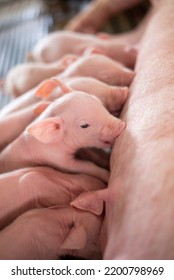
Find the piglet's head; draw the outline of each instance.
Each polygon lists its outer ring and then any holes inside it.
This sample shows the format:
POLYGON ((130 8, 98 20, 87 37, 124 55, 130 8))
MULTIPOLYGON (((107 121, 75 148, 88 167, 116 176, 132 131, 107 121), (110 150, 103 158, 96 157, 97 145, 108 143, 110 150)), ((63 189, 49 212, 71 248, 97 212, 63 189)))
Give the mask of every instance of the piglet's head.
POLYGON ((50 105, 44 112, 39 120, 28 127, 28 132, 38 140, 44 143, 59 143, 60 139, 66 145, 75 150, 80 148, 91 147, 103 148, 112 146, 115 140, 125 128, 125 123, 111 115, 105 108, 99 99, 93 96, 83 92, 72 92, 60 98, 50 105))

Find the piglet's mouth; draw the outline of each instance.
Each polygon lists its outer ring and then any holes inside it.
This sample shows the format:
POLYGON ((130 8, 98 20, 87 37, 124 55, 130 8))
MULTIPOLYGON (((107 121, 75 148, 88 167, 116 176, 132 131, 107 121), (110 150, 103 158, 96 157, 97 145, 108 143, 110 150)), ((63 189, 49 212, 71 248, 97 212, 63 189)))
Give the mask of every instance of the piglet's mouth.
POLYGON ((111 145, 112 145, 112 143, 108 141, 104 141, 104 144, 111 145))
POLYGON ((105 140, 103 141, 102 141, 104 145, 108 146, 112 146, 114 143, 114 141, 105 140))

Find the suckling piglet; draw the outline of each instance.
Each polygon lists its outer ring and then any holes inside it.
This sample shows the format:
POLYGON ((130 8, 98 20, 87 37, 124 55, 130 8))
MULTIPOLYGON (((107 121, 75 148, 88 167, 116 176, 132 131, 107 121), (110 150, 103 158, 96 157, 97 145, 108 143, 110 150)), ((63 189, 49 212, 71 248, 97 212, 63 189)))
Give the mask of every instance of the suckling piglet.
POLYGON ((76 60, 68 67, 67 67, 65 71, 57 75, 57 77, 61 79, 65 79, 73 77, 92 77, 110 85, 123 86, 129 86, 133 79, 135 75, 135 73, 131 70, 120 63, 102 54, 96 54, 94 50, 94 53, 82 56, 77 59, 72 54, 72 59, 76 60))
POLYGON ((82 211, 66 206, 54 206, 52 207, 48 207, 41 209, 33 209, 21 215, 2 231, 0 235, 0 259, 15 259, 19 260, 34 259, 56 260, 67 254, 87 259, 101 259, 100 240, 100 234, 103 218, 102 216, 98 216, 88 212, 82 211), (15 239, 18 242, 14 242, 15 239))
POLYGON ((97 96, 102 102, 109 112, 114 113, 120 110, 125 102, 127 98, 128 94, 128 87, 111 86, 104 83, 96 79, 89 77, 74 77, 63 81, 59 79, 53 79, 47 80, 43 82, 38 86, 27 92, 23 95, 15 99, 3 108, 0 112, 0 116, 5 116, 12 113, 25 108, 26 107, 33 105, 39 102, 44 99, 46 101, 52 101, 71 91, 83 91, 90 94, 97 96))
POLYGON ((49 101, 59 98, 63 95, 72 91, 72 90, 79 91, 83 91, 90 94, 94 95, 99 98, 107 110, 113 114, 117 113, 121 109, 127 98, 128 94, 128 87, 111 86, 104 83, 94 78, 88 77, 75 77, 69 79, 65 82, 58 79, 52 79, 48 80, 36 91, 35 95, 35 99, 41 97, 49 101))
POLYGON ((4 91, 5 93, 16 97, 26 92, 36 86, 42 81, 51 77, 59 74, 65 70, 67 66, 71 63, 72 59, 73 61, 75 60, 75 56, 71 57, 71 59, 68 59, 68 55, 58 61, 51 63, 48 64, 39 62, 35 63, 25 63, 17 65, 11 69, 8 73, 4 82, 4 91))
POLYGON ((77 33, 68 31, 59 31, 57 32, 53 32, 48 35, 39 41, 33 49, 28 55, 28 58, 32 61, 52 62, 58 59, 67 54, 71 54, 82 55, 86 49, 93 48, 98 50, 107 56, 113 59, 122 63, 127 66, 131 67, 134 66, 135 61, 136 57, 136 52, 134 48, 127 44, 120 42, 112 40, 103 40, 97 36, 77 33))
POLYGON ((24 93, 38 85, 42 81, 51 77, 55 76, 61 79, 68 79, 74 77, 90 77, 95 78, 101 81, 110 85, 123 86, 128 86, 132 81, 135 75, 133 71, 119 63, 101 54, 94 54, 96 53, 82 56, 80 58, 74 55, 68 55, 62 58, 59 62, 50 64, 38 63, 27 63, 18 65, 10 70, 8 74, 4 83, 4 89, 5 93, 14 96, 18 96, 24 93))
POLYGON ((41 165, 47 165, 71 173, 83 173, 95 176, 107 182, 109 175, 108 171, 98 166, 91 162, 79 160, 75 157, 77 151, 81 148, 86 148, 91 147, 102 148, 111 147, 115 140, 125 128, 125 123, 119 119, 111 115, 105 108, 99 99, 96 97, 83 92, 72 92, 60 98, 47 107, 47 108, 36 121, 27 127, 23 134, 3 150, 3 151, 0 155, 0 171, 5 172, 23 167, 41 165))
MULTIPOLYGON (((94 177, 81 174, 66 174, 51 168, 47 167, 30 167, 28 168, 20 169, 5 173, 0 175, 0 194, 1 192, 0 201, 0 230, 6 227, 9 223, 14 221, 17 217, 27 211, 37 208, 51 207, 56 205, 59 206, 69 206, 70 202, 78 197, 80 193, 85 193, 91 191, 96 191, 105 188, 105 184, 100 180, 94 177)), ((78 208, 78 203, 76 203, 76 207, 78 208)))

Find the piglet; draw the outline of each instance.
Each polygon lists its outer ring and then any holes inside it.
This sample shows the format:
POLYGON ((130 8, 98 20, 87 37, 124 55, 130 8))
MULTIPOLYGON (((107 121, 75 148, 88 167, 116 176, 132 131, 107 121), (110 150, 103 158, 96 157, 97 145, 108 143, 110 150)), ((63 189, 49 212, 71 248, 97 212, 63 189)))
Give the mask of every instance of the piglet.
POLYGON ((5 80, 4 85, 4 91, 5 93, 16 97, 22 94, 36 86, 42 81, 51 77, 59 74, 64 71, 69 64, 76 59, 74 55, 72 59, 68 59, 68 55, 58 61, 48 64, 39 62, 35 63, 26 63, 20 64, 11 69, 8 73, 5 80))
MULTIPOLYGON (((47 167, 29 167, 5 173, 0 175, 0 194, 1 192, 0 201, 0 231, 16 219, 20 215, 28 211, 36 208, 40 208, 49 207, 57 205, 62 206, 69 206, 70 202, 80 195, 79 194, 93 190, 103 189, 106 185, 101 181, 96 178, 82 174, 67 174, 63 173, 51 168, 47 167)), ((76 208, 81 208, 77 206, 76 208)))
POLYGON ((134 65, 136 57, 136 53, 134 49, 129 45, 122 42, 118 40, 114 41, 110 40, 103 40, 96 36, 84 34, 77 33, 68 31, 59 31, 57 32, 53 32, 48 35, 39 41, 33 49, 28 55, 28 59, 32 61, 36 61, 45 62, 49 63, 61 58, 63 56, 67 54, 71 54, 82 55, 86 49, 90 48, 94 48, 98 50, 107 56, 115 60, 120 62, 129 67, 135 66, 134 65))
MULTIPOLYGON (((92 77, 110 85, 123 86, 129 86, 133 79, 135 75, 135 73, 131 70, 120 63, 100 53, 95 53, 95 50, 92 50, 92 53, 87 54, 77 59, 68 67, 67 67, 65 71, 58 75, 58 78, 63 79, 65 79, 73 77, 92 77)), ((72 58, 73 60, 73 55, 72 58)))
POLYGON ((113 114, 117 112, 121 109, 127 98, 128 94, 128 87, 111 86, 104 83, 94 78, 88 77, 74 77, 67 80, 66 83, 63 82, 59 79, 52 79, 43 83, 41 87, 36 91, 35 95, 35 99, 40 96, 47 100, 54 100, 58 98, 64 94, 71 92, 72 90, 81 91, 94 95, 99 98, 107 110, 113 114))
POLYGON ((44 81, 38 86, 34 88, 18 98, 13 100, 0 111, 0 116, 5 116, 29 106, 33 104, 34 105, 42 100, 47 102, 48 101, 52 101, 73 90, 76 91, 83 91, 90 94, 97 96, 102 102, 109 112, 114 113, 121 109, 127 97, 128 93, 128 87, 111 86, 104 83, 94 78, 90 77, 73 77, 68 79, 64 82, 59 79, 52 79, 44 81))
POLYGON ((48 167, 30 167, 6 173, 0 175, 0 243, 0 259, 18 258, 25 259, 37 258, 38 259, 59 258, 64 254, 69 254, 87 258, 101 258, 101 252, 99 242, 99 235, 101 227, 102 216, 98 217, 89 213, 84 213, 75 210, 69 207, 70 202, 82 193, 87 191, 103 189, 106 185, 96 178, 82 174, 65 174, 48 167), (13 240, 13 245, 5 246, 13 240), (18 233, 23 229, 23 234, 18 233), (31 245, 26 247, 26 242, 31 245), (46 227, 42 230, 44 224, 46 227), (51 219, 47 218, 51 215, 51 219), (85 223, 88 219, 88 224, 85 223), (36 242, 34 246, 33 242, 36 242), (35 250, 37 248, 40 250, 35 250))
POLYGON ((0 232, 0 259, 55 259, 61 259, 61 256, 66 254, 88 259, 101 259, 100 241, 99 240, 102 223, 102 216, 97 216, 91 213, 78 210, 68 206, 56 206, 54 207, 49 207, 42 209, 35 209, 27 212, 20 216, 12 223, 0 232))
POLYGON ((107 183, 109 176, 109 172, 91 162, 79 160, 75 157, 77 152, 81 148, 86 148, 90 147, 103 148, 111 147, 116 139, 125 128, 125 123, 111 115, 105 108, 99 99, 96 97, 83 92, 72 92, 60 98, 54 102, 37 118, 35 122, 30 125, 21 136, 3 150, 3 151, 0 155, 0 162, 1 164, 0 171, 4 172, 23 167, 39 165, 48 165, 67 172, 78 173, 83 173, 98 177, 107 183))

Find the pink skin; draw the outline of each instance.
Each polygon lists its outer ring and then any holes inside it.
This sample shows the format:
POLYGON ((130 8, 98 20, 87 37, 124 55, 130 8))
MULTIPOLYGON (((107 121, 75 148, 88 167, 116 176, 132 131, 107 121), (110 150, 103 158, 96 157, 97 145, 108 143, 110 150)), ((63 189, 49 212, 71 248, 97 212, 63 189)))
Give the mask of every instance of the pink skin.
POLYGON ((7 94, 12 95, 16 97, 19 96, 24 93, 36 86, 42 81, 55 75, 59 74, 64 71, 66 67, 62 60, 60 61, 48 64, 42 63, 26 63, 20 64, 11 69, 7 75, 5 81, 4 86, 4 90, 5 94, 7 94))
POLYGON ((0 150, 1 150, 8 144, 13 141, 16 137, 16 135, 19 135, 27 125, 35 119, 35 115, 32 110, 32 109, 31 105, 30 107, 26 109, 22 109, 16 112, 4 117, 1 117, 0 122, 0 136, 1 134, 0 143, 0 150))
POLYGON ((22 64, 12 68, 7 76, 6 81, 4 85, 4 89, 6 93, 16 96, 18 96, 38 85, 38 84, 44 80, 54 76, 58 76, 62 79, 74 77, 83 77, 81 76, 92 77, 98 79, 106 83, 113 85, 129 85, 132 80, 134 76, 134 72, 119 63, 108 58, 100 53, 100 55, 95 53, 99 51, 92 49, 90 49, 87 54, 79 58, 75 55, 68 55, 62 58, 59 62, 50 64, 38 63, 34 63, 22 64), (99 71, 97 69, 105 69, 99 71), (15 77, 21 77, 18 79, 15 77))
MULTIPOLYGON (((101 32, 97 33, 97 37, 105 41, 108 47, 108 52, 105 47, 106 46, 100 47, 102 46, 96 45, 95 47, 102 51, 108 56, 121 62, 130 67, 134 66, 134 63, 131 62, 131 53, 133 60, 133 55, 135 55, 140 46, 141 40, 146 29, 148 23, 153 15, 155 10, 153 6, 152 6, 139 24, 133 29, 127 32, 119 33, 111 35, 107 33, 101 32), (121 59, 115 57, 114 52, 114 48, 111 47, 115 45, 118 47, 118 52, 120 47, 125 45, 124 51, 130 53, 130 61, 125 54, 123 57, 120 52, 121 59)), ((117 13, 141 1, 142 0, 130 0, 126 1, 118 0, 97 0, 91 2, 85 10, 81 12, 71 20, 64 28, 70 31, 74 31, 89 34, 89 33, 93 34, 100 30, 100 29, 112 15, 117 13)))
MULTIPOLYGON (((47 101, 52 101, 73 90, 78 91, 83 91, 90 94, 94 95, 100 99, 108 111, 112 113, 119 111, 122 107, 127 97, 128 93, 128 88, 124 87, 110 86, 96 79, 88 77, 75 77, 71 78, 65 80, 64 87, 61 86, 63 82, 57 84, 57 87, 47 95, 48 96, 43 99, 47 101)), ((36 95, 37 90, 45 83, 43 81, 40 85, 24 94, 24 95, 19 97, 3 108, 0 112, 0 116, 5 116, 12 113, 16 111, 37 103, 42 100, 43 100, 41 96, 36 95)))
MULTIPOLYGON (((137 75, 132 86, 130 98, 121 116, 128 122, 128 127, 118 140, 112 154, 111 178, 108 188, 116 193, 111 202, 106 203, 106 215, 102 237, 106 234, 106 238, 103 242, 104 259, 173 259, 173 229, 173 183, 174 179, 173 160, 173 102, 172 98, 173 86, 173 30, 172 21, 174 9, 173 3, 169 0, 163 1, 147 30, 138 59, 137 68, 137 75), (121 183, 118 184, 118 177, 121 177, 121 183), (162 63, 164 71, 160 71, 162 63)), ((71 225, 76 217, 75 226, 81 217, 83 222, 87 217, 79 215, 88 213, 77 212, 71 208, 63 209, 63 217, 58 209, 46 209, 42 210, 35 210, 20 217, 2 232, 0 238, 1 254, 6 254, 6 258, 14 258, 14 253, 19 252, 17 258, 40 258, 52 259, 57 258, 60 241, 56 242, 54 238, 58 236, 57 223, 60 231, 59 217, 65 220, 71 225), (28 248, 32 248, 27 244, 30 239, 34 248, 29 252, 28 248), (38 255, 33 249, 37 248, 38 255), (24 233, 19 240, 22 231, 24 233), (13 242, 15 237, 17 242, 13 242), (58 244, 58 248, 54 244, 58 244)), ((93 231, 95 227, 87 229, 93 231)))
POLYGON ((11 224, 3 230, 1 231, 0 238, 0 259, 60 259, 60 256, 67 254, 88 259, 101 259, 101 253, 99 249, 99 238, 102 221, 102 217, 97 216, 88 212, 81 211, 65 206, 63 207, 57 206, 41 209, 31 210, 22 215, 11 224))
POLYGON ((1 109, 0 114, 0 116, 4 117, 5 116, 12 113, 30 106, 31 105, 33 105, 38 102, 42 100, 40 97, 36 97, 35 94, 36 90, 44 83, 42 81, 38 86, 33 88, 22 95, 11 101, 11 102, 1 109))
MULTIPOLYGON (((117 13, 141 1, 142 0, 130 0, 126 1, 118 0, 97 0, 91 2, 85 10, 81 12, 71 20, 65 27, 65 29, 78 32, 85 33, 95 33, 100 30, 100 29, 112 15, 117 13)), ((132 51, 133 56, 133 46, 137 47, 141 41, 141 39, 146 29, 148 23, 154 13, 154 7, 150 7, 149 10, 138 26, 131 30, 130 31, 112 35, 107 33, 101 32, 97 33, 98 38, 105 40, 109 46, 111 42, 117 46, 127 45, 125 49, 132 51)), ((107 56, 114 58, 112 51, 112 47, 111 47, 107 56)), ((124 63, 124 60, 118 60, 124 63)), ((131 62, 130 64, 124 64, 131 66, 131 62)))
MULTIPOLYGON (((18 137, 32 121, 33 121, 47 108, 50 103, 48 102, 41 102, 34 105, 28 106, 27 108, 18 110, 6 116, 1 116, 0 125, 0 133, 2 136, 0 139, 0 150, 1 152, 4 148, 18 137)), ((78 158, 81 159, 85 160, 89 160, 100 166, 109 170, 109 154, 104 152, 105 151, 94 149, 83 149, 78 152, 78 158)))
POLYGON ((96 259, 101 258, 101 252, 99 244, 99 235, 101 227, 102 216, 98 217, 89 213, 80 212, 68 207, 71 201, 76 197, 83 192, 87 192, 91 190, 97 190, 102 189, 106 186, 101 181, 95 178, 80 174, 76 175, 62 173, 53 169, 46 167, 37 167, 33 168, 28 168, 15 171, 0 175, 0 230, 0 259, 58 259, 64 254, 69 254, 82 257, 96 259), (85 223, 88 219, 88 225, 85 223))
POLYGON ((174 178, 174 129, 173 125, 174 113, 174 103, 173 94, 174 90, 173 69, 174 22, 173 24, 174 5, 174 1, 168 0, 166 1, 156 1, 156 13, 149 24, 142 42, 136 68, 136 78, 132 84, 130 97, 124 108, 121 116, 127 124, 127 128, 118 140, 114 146, 111 158, 111 176, 108 188, 116 191, 115 199, 115 203, 106 205, 106 214, 103 232, 106 237, 104 244, 104 259, 174 259, 174 241, 173 237, 174 227, 174 190, 173 186, 174 178), (122 184, 118 187, 117 180, 120 176, 122 184))
POLYGON ((5 116, 1 115, 0 122, 0 136, 1 134, 0 143, 0 151, 7 145, 17 138, 32 121, 38 116, 39 116, 42 111, 44 111, 49 104, 49 102, 42 102, 35 105, 31 105, 23 109, 21 109, 10 114, 5 116))
MULTIPOLYGON (((79 91, 83 91, 90 94, 94 95, 99 98, 107 110, 111 113, 115 113, 119 111, 122 107, 126 100, 128 95, 128 87, 124 86, 122 87, 116 86, 112 86, 105 84, 105 83, 93 78, 89 77, 78 77, 76 78, 72 78, 67 81, 67 84, 70 88, 71 89, 79 91)), ((60 89, 58 89, 59 91, 60 93, 60 89)), ((54 93, 53 96, 54 98, 54 93)))
POLYGON ((133 67, 135 62, 136 57, 136 53, 134 49, 131 49, 131 46, 124 42, 117 42, 104 40, 92 35, 88 35, 66 31, 59 31, 57 32, 53 32, 48 35, 44 38, 37 44, 29 55, 29 58, 33 61, 37 61, 49 63, 59 59, 63 56, 67 54, 71 54, 82 55, 88 48, 93 48, 98 50, 107 56, 111 58, 120 62, 129 67, 133 67), (56 49, 52 47, 56 45, 56 49))
POLYGON ((116 193, 112 193, 111 194, 110 189, 106 188, 105 189, 95 190, 90 191, 81 193, 81 194, 71 201, 70 205, 76 208, 81 210, 90 212, 96 215, 101 215, 103 211, 105 202, 110 203, 113 196, 114 198, 115 194, 116 193))
MULTIPOLYGON (((26 127, 32 121, 47 107, 49 103, 45 101, 38 101, 43 99, 37 96, 36 95, 36 90, 33 89, 24 95, 14 100, 8 105, 0 112, 1 117, 0 126, 0 130, 4 131, 1 133, 3 136, 0 140, 0 149, 4 148, 8 144, 18 137, 23 131, 26 127), (8 126, 11 129, 3 129, 8 126)), ((98 97, 109 111, 114 114, 120 110, 127 97, 128 89, 127 87, 121 87, 109 86, 95 79, 91 78, 82 77, 80 78, 72 78, 66 81, 66 85, 60 81, 58 81, 61 86, 57 86, 54 90, 46 99, 50 101, 55 99, 65 94, 70 91, 75 90, 82 90, 98 97)), ((104 168, 109 168, 109 155, 99 150, 90 149, 84 149, 78 153, 78 157, 82 159, 90 160, 96 164, 104 168)))
POLYGON ((135 73, 121 64, 101 54, 94 54, 92 55, 85 55, 81 57, 78 59, 67 68, 62 74, 58 75, 58 78, 62 79, 74 77, 92 77, 110 85, 123 86, 128 86, 132 81, 134 77, 135 73))
POLYGON ((48 165, 68 172, 83 173, 98 177, 107 182, 109 176, 109 172, 91 162, 78 160, 74 157, 77 151, 81 148, 93 147, 102 148, 111 147, 115 140, 125 128, 125 123, 114 117, 107 111, 98 98, 83 92, 73 92, 60 98, 49 106, 34 123, 30 125, 22 135, 5 149, 3 151, 0 156, 1 166, 1 172, 6 172, 18 168, 27 166, 44 165, 48 165), (72 114, 68 113, 71 111, 75 112, 72 114))

